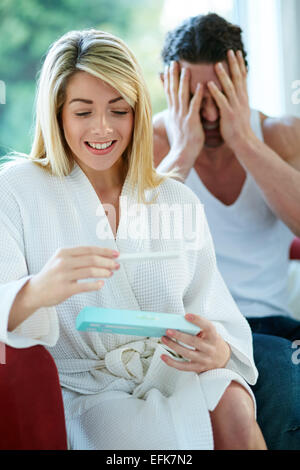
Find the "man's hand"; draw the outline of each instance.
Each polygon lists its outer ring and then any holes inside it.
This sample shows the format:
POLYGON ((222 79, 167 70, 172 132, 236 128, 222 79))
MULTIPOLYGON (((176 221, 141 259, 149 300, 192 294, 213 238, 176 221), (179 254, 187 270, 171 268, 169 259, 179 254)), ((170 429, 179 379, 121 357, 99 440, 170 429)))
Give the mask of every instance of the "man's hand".
POLYGON ((190 89, 190 73, 189 69, 183 68, 179 77, 179 66, 177 62, 173 62, 170 67, 166 67, 164 75, 164 88, 168 105, 168 119, 165 124, 170 145, 171 151, 176 156, 181 155, 189 169, 192 168, 203 147, 204 143, 205 137, 200 117, 200 111, 203 94, 203 85, 199 83, 192 99, 190 99, 191 94, 190 89))
POLYGON ((206 319, 197 315, 187 314, 185 317, 187 320, 201 328, 201 332, 196 336, 188 334, 175 330, 167 330, 167 336, 162 337, 162 342, 171 349, 187 360, 187 362, 178 361, 166 355, 162 355, 161 358, 166 364, 179 370, 201 373, 210 370, 220 368, 224 368, 228 362, 230 358, 231 351, 230 347, 217 332, 213 323, 206 319), (181 345, 176 341, 179 341, 194 349, 191 349, 181 345))
POLYGON ((231 79, 228 75, 225 69, 221 63, 216 64, 215 70, 223 89, 223 94, 218 88, 214 82, 209 82, 207 85, 220 111, 221 118, 220 121, 220 130, 223 138, 226 143, 233 151, 239 147, 240 143, 250 139, 257 139, 251 128, 250 121, 250 117, 251 113, 249 105, 247 86, 247 72, 242 53, 239 50, 236 55, 232 50, 227 52, 231 79))

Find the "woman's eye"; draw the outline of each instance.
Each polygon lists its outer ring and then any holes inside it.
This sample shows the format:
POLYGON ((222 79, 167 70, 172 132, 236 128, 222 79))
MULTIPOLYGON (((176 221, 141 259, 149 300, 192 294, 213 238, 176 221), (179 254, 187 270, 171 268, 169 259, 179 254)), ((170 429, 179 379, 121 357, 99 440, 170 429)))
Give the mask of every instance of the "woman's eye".
POLYGON ((113 114, 119 115, 123 115, 128 114, 128 111, 113 111, 112 110, 113 114))
POLYGON ((85 116, 90 114, 90 112, 84 112, 82 113, 75 113, 77 117, 78 116, 85 116))

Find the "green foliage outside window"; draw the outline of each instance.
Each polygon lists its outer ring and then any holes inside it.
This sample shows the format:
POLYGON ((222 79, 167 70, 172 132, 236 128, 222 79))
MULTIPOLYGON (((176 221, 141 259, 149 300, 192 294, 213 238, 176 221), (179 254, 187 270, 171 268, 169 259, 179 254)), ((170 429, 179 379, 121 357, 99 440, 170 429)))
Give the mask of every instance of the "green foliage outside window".
POLYGON ((122 38, 131 48, 136 55, 143 69, 152 99, 153 113, 163 109, 165 103, 162 88, 158 76, 161 67, 160 58, 160 51, 162 44, 163 36, 159 28, 160 16, 164 1, 157 0, 1 0, 0 5, 0 80, 4 82, 6 87, 6 104, 0 104, 0 157, 14 150, 27 153, 30 149, 32 138, 35 89, 37 74, 40 68, 44 57, 51 43, 68 31, 78 29, 96 28, 110 32, 122 38))

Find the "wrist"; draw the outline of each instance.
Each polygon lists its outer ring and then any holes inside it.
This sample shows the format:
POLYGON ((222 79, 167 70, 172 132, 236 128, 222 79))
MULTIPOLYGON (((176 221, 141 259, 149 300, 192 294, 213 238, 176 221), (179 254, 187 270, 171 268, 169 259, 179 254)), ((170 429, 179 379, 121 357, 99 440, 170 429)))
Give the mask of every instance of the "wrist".
POLYGON ((43 307, 41 300, 39 297, 39 292, 40 290, 37 284, 37 282, 35 276, 32 276, 29 280, 25 285, 23 289, 24 289, 23 296, 24 294, 24 304, 27 309, 33 311, 31 310, 35 311, 42 307, 43 307))
POLYGON ((8 331, 12 331, 20 324, 36 311, 39 307, 36 302, 36 296, 32 294, 30 285, 31 279, 28 280, 17 294, 11 308, 8 320, 8 331))
POLYGON ((225 355, 224 364, 222 368, 225 368, 227 365, 231 357, 231 349, 230 345, 226 342, 225 343, 225 355))
POLYGON ((221 359, 220 360, 220 368, 225 368, 227 365, 230 359, 231 355, 231 348, 229 344, 220 336, 221 345, 220 354, 221 359))
POLYGON ((175 171, 180 181, 184 182, 188 175, 193 165, 189 161, 186 156, 186 152, 182 152, 175 147, 171 148, 168 154, 162 161, 157 168, 161 172, 173 172, 175 171))
POLYGON ((252 132, 251 132, 245 136, 242 136, 238 138, 232 139, 231 147, 237 157, 243 157, 243 155, 247 155, 252 152, 254 151, 257 146, 258 143, 260 142, 256 135, 252 132))
POLYGON ((192 167, 194 166, 195 162, 197 159, 202 150, 203 146, 200 148, 198 146, 191 149, 190 147, 184 147, 182 148, 178 146, 175 145, 171 147, 171 151, 179 167, 189 172, 192 167), (195 152, 195 148, 200 149, 195 152))

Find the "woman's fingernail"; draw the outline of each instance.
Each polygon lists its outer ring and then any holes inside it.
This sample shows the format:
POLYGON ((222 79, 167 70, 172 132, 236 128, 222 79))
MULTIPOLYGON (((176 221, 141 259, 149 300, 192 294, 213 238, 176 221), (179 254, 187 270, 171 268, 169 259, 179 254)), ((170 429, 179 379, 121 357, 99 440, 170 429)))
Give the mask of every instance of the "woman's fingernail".
POLYGON ((196 317, 192 314, 186 314, 185 317, 187 320, 194 320, 195 318, 196 317))
POLYGON ((166 332, 168 336, 173 336, 175 334, 174 330, 167 330, 166 332))

